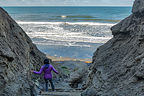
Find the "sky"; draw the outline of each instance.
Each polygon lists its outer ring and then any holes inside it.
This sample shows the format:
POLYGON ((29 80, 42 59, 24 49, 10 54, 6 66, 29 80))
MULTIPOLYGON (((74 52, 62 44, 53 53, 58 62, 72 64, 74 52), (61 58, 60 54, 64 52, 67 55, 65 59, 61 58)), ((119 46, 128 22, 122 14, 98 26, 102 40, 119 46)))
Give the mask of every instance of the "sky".
POLYGON ((0 0, 0 6, 132 6, 134 1, 135 0, 0 0))

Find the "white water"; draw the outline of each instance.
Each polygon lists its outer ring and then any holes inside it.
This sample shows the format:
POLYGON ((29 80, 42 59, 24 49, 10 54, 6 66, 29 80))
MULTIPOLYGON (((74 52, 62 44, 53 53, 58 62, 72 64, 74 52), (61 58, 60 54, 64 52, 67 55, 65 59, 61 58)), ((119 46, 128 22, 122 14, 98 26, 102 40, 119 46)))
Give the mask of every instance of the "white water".
POLYGON ((17 21, 18 24, 56 24, 54 25, 63 24, 76 25, 101 25, 112 26, 116 24, 117 23, 113 24, 109 23, 104 23, 90 22, 29 22, 21 21, 17 21))
POLYGON ((114 25, 115 24, 104 23, 86 22, 27 22, 17 21, 18 25, 19 23, 20 25, 32 39, 36 39, 32 41, 36 44, 47 45, 55 45, 72 46, 77 46, 86 47, 90 47, 90 45, 86 44, 75 44, 79 42, 86 43, 104 43, 108 41, 108 40, 112 38, 111 34, 110 27, 114 25))

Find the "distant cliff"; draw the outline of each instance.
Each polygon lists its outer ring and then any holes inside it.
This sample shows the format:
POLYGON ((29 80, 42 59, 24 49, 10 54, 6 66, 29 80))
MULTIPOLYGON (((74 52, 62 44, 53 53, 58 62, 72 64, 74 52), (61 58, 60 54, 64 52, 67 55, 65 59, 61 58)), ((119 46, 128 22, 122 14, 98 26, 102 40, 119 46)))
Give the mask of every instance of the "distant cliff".
POLYGON ((113 36, 114 37, 105 44, 97 49, 93 57, 93 63, 91 67, 90 68, 90 73, 89 73, 86 85, 84 87, 85 91, 82 94, 82 96, 144 96, 144 0, 135 0, 131 15, 117 24, 111 28, 113 36))
POLYGON ((13 19, 9 16, 7 12, 5 12, 1 7, 0 9, 0 96, 31 96, 33 93, 33 85, 31 82, 31 76, 30 69, 35 69, 39 68, 40 65, 38 64, 42 64, 42 62, 45 57, 45 55, 39 51, 29 38, 25 33, 13 19))

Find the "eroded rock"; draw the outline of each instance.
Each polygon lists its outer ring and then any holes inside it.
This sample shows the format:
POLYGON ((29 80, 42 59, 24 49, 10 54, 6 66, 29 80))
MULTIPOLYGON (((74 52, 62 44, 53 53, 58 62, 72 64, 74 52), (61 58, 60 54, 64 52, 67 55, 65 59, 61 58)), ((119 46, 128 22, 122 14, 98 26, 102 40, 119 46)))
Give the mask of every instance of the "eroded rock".
POLYGON ((85 87, 86 89, 82 94, 82 96, 144 96, 144 91, 143 93, 144 87, 144 59, 144 55, 143 57, 144 51, 144 1, 142 0, 135 0, 135 1, 132 13, 130 16, 123 20, 119 23, 111 28, 113 36, 114 37, 105 44, 97 49, 97 50, 94 54, 93 59, 93 63, 90 68, 90 74, 87 76, 89 77, 86 82, 87 82, 85 87))
POLYGON ((40 52, 32 42, 31 40, 22 29, 8 14, 8 13, 1 8, 0 9, 0 96, 30 96, 34 91, 35 90, 31 89, 33 85, 30 71, 32 69, 38 69, 41 65, 45 56, 44 54, 40 52))

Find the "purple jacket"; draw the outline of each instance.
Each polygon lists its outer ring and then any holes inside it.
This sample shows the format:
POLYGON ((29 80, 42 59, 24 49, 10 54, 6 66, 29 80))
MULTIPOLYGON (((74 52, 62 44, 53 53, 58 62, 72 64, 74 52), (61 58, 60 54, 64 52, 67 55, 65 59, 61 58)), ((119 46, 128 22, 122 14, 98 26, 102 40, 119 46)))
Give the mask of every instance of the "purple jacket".
POLYGON ((45 68, 44 69, 45 65, 42 66, 39 72, 35 71, 32 72, 36 74, 42 74, 40 73, 44 72, 44 79, 52 79, 52 75, 51 71, 53 70, 54 72, 58 74, 58 73, 50 63, 48 68, 45 68))

